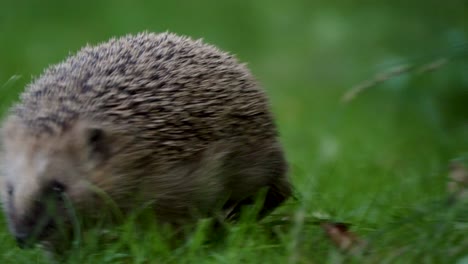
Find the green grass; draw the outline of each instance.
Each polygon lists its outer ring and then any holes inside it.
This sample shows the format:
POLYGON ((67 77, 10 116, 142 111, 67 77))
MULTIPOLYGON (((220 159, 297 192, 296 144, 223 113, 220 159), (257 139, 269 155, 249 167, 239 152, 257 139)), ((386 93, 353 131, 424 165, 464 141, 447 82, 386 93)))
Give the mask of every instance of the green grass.
MULTIPOLYGON (((228 227, 225 234, 220 235, 209 228, 208 220, 202 221, 196 232, 179 246, 171 247, 167 242, 168 233, 148 220, 145 226, 134 225, 131 219, 121 226, 103 235, 96 230, 85 234, 80 248, 71 252, 66 263, 458 263, 468 263, 468 204, 462 202, 450 203, 446 189, 450 162, 455 159, 468 159, 468 65, 466 44, 468 40, 467 5, 458 0, 439 6, 437 1, 394 1, 390 6, 381 3, 349 4, 337 1, 293 1, 283 4, 279 1, 171 1, 131 4, 121 1, 82 1, 72 5, 62 1, 46 1, 31 0, 2 3, 0 19, 0 111, 4 113, 27 83, 48 65, 57 62, 86 43, 97 43, 113 36, 145 30, 160 31, 168 29, 175 32, 200 37, 238 55, 240 59, 247 62, 269 93, 291 169, 291 176, 299 199, 285 204, 275 214, 290 216, 291 221, 274 226, 275 215, 259 223, 247 219, 240 224, 228 227), (449 63, 434 72, 405 74, 364 91, 348 104, 339 103, 341 96, 354 85, 391 66, 403 63, 422 65, 442 57, 451 57, 449 63), (368 248, 354 255, 341 253, 316 223, 317 215, 326 215, 330 220, 351 223, 351 231, 367 242, 368 248)), ((4 217, 0 217, 0 263, 48 263, 40 250, 19 250, 7 232, 4 217)))

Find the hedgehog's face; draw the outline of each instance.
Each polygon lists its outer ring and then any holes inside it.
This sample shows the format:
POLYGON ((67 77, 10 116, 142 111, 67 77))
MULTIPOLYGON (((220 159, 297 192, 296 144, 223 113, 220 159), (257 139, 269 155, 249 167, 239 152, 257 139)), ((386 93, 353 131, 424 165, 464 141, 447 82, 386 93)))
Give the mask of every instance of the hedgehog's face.
POLYGON ((97 190, 113 188, 112 177, 102 177, 111 173, 106 161, 109 157, 110 153, 105 144, 105 133, 100 129, 78 126, 61 135, 53 136, 27 137, 16 125, 16 131, 6 129, 3 136, 4 146, 2 159, 3 165, 3 170, 1 190, 3 205, 11 233, 15 236, 20 246, 32 245, 36 242, 47 242, 53 244, 60 244, 64 240, 69 241, 71 232, 78 221, 77 215, 93 216, 93 212, 101 211, 101 205, 97 190))

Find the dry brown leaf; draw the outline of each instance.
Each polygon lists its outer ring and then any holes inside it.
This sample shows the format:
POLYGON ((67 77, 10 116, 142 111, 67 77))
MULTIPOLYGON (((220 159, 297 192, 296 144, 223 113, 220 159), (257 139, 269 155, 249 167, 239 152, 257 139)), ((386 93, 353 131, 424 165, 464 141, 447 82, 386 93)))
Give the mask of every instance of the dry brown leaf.
POLYGON ((460 162, 453 162, 450 166, 450 171, 448 176, 449 180, 447 184, 447 189, 449 193, 453 195, 456 199, 463 200, 468 199, 468 169, 460 162))
POLYGON ((341 251, 354 253, 362 248, 366 243, 362 240, 355 234, 349 230, 349 224, 344 223, 324 222, 320 225, 325 231, 328 237, 330 238, 337 248, 341 250, 341 251))

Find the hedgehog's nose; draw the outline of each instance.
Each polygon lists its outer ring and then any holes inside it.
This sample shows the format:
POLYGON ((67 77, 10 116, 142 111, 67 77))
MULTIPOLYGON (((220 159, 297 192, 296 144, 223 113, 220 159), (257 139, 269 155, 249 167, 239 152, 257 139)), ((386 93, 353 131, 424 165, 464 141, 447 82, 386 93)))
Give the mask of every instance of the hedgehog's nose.
POLYGON ((19 234, 16 234, 15 237, 17 245, 22 249, 28 248, 31 247, 31 243, 29 243, 29 236, 27 234, 23 233, 19 234))

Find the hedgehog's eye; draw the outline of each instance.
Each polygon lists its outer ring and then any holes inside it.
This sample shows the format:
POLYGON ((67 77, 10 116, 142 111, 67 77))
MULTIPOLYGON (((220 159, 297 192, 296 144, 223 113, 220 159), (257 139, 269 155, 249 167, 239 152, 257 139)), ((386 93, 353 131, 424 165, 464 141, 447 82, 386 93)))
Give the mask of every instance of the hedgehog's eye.
POLYGON ((66 191, 66 186, 62 183, 58 181, 54 180, 50 183, 50 191, 51 189, 54 193, 61 194, 66 191))
POLYGON ((7 187, 7 192, 8 196, 12 196, 14 192, 14 189, 12 185, 10 184, 8 184, 7 187))
POLYGON ((88 143, 93 146, 97 145, 98 144, 103 140, 104 136, 104 132, 102 129, 96 128, 90 128, 88 132, 88 143))
POLYGON ((108 156, 110 154, 108 149, 106 135, 105 131, 99 128, 89 128, 87 132, 87 139, 90 152, 90 158, 95 161, 104 161, 108 156))

